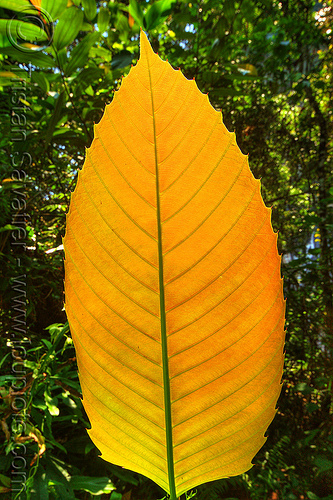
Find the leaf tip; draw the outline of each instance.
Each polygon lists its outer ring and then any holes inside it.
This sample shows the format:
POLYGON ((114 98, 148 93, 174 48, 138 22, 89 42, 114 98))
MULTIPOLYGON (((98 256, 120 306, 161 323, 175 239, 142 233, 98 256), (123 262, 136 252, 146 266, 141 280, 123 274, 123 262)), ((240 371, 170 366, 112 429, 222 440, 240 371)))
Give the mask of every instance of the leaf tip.
POLYGON ((140 38, 140 58, 144 56, 147 57, 148 54, 151 53, 155 54, 154 53, 147 36, 141 27, 140 38))

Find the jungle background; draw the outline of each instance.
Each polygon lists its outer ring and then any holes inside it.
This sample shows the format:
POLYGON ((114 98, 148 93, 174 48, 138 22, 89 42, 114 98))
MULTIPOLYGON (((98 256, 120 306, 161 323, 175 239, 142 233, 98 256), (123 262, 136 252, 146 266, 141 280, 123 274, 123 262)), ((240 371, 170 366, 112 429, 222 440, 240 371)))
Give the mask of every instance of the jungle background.
POLYGON ((245 500, 333 500, 333 437, 331 433, 333 412, 333 245, 332 117, 333 113, 333 3, 310 0, 157 0, 108 0, 0 0, 0 87, 1 95, 0 154, 0 202, 1 316, 4 333, 1 337, 0 414, 0 499, 69 499, 155 500, 163 497, 163 491, 146 478, 101 460, 85 429, 90 428, 81 401, 75 354, 63 307, 63 259, 62 240, 71 193, 93 137, 93 125, 100 120, 104 109, 139 56, 139 33, 141 25, 148 35, 155 51, 189 79, 194 77, 201 92, 208 93, 211 104, 222 112, 227 129, 234 130, 242 152, 247 153, 254 176, 262 179, 262 193, 267 206, 273 206, 273 228, 279 231, 279 250, 283 255, 284 290, 287 298, 286 343, 284 382, 276 416, 268 431, 268 441, 254 459, 254 467, 244 475, 199 486, 192 496, 198 500, 232 499, 245 500))

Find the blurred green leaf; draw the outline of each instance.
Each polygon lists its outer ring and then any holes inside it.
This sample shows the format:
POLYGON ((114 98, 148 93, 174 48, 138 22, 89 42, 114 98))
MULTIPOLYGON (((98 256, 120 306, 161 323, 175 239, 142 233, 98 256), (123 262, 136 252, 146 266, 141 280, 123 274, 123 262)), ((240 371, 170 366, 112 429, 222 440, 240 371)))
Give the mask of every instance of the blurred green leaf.
POLYGON ((225 97, 230 96, 234 96, 243 95, 244 92, 239 90, 237 90, 231 87, 227 87, 223 88, 214 88, 210 93, 217 96, 225 97))
POLYGON ((111 65, 112 69, 118 69, 123 68, 127 66, 132 63, 133 58, 133 54, 126 50, 122 50, 124 51, 121 51, 112 58, 111 65))
POLYGON ((0 474, 0 482, 5 486, 10 487, 11 483, 11 482, 10 478, 7 477, 2 474, 0 474))
POLYGON ((111 51, 108 49, 101 47, 92 47, 90 50, 90 56, 93 57, 99 57, 103 59, 108 62, 111 61, 111 51))
POLYGON ((45 73, 34 71, 33 73, 32 71, 31 81, 39 86, 44 92, 45 93, 49 92, 50 88, 50 83, 47 77, 47 74, 45 73))
POLYGON ((315 403, 309 402, 311 403, 308 403, 306 408, 308 413, 310 414, 313 413, 313 412, 318 410, 319 406, 315 403))
POLYGON ((87 62, 90 48, 99 40, 100 36, 100 32, 93 32, 95 33, 90 33, 84 37, 76 47, 72 51, 68 63, 64 69, 66 75, 70 75, 76 70, 83 67, 87 62))
POLYGON ((235 4, 234 0, 225 0, 223 11, 225 15, 229 22, 232 21, 235 15, 235 4))
POLYGON ((250 0, 243 0, 240 6, 241 10, 242 13, 247 21, 252 21, 255 15, 255 4, 250 0))
POLYGON ((320 431, 320 429, 315 429, 311 431, 305 431, 306 438, 304 439, 304 443, 307 445, 309 445, 316 437, 320 431))
POLYGON ((136 0, 130 0, 129 5, 129 14, 132 16, 139 27, 144 27, 144 16, 142 10, 140 6, 136 0))
POLYGON ((0 7, 18 12, 26 10, 28 7, 30 11, 32 11, 32 8, 30 3, 29 0, 0 0, 0 7))
POLYGON ((135 473, 127 469, 122 468, 122 467, 111 464, 108 464, 108 467, 111 472, 118 478, 127 483, 132 484, 136 487, 139 483, 137 477, 135 477, 135 473))
POLYGON ((117 18, 115 23, 115 27, 119 33, 119 39, 123 41, 127 41, 130 29, 128 21, 128 19, 123 13, 119 11, 117 14, 117 18))
POLYGON ((53 21, 57 19, 58 19, 61 14, 66 10, 67 6, 67 0, 42 0, 41 8, 45 11, 45 13, 50 16, 52 22, 53 21))
POLYGON ((11 224, 7 224, 6 226, 0 227, 0 233, 2 232, 16 230, 20 228, 11 224))
POLYGON ((66 469, 61 461, 53 459, 47 461, 47 473, 48 481, 49 485, 54 486, 53 490, 56 492, 55 498, 60 500, 75 500, 75 496, 73 491, 69 484, 70 476, 69 472, 66 469))
POLYGON ((148 9, 144 17, 144 25, 147 30, 151 30, 155 28, 163 21, 164 17, 168 16, 171 12, 171 8, 175 0, 159 0, 152 4, 148 9))
POLYGON ((0 72, 0 86, 6 86, 13 85, 13 79, 18 79, 19 77, 19 75, 8 71, 9 72, 0 72))
POLYGON ((14 19, 0 19, 0 33, 20 42, 33 42, 43 40, 47 40, 48 37, 46 32, 42 29, 34 24, 21 21, 14 19))
POLYGON ((60 17, 55 29, 53 39, 53 44, 56 49, 59 50, 67 46, 74 41, 74 40, 81 28, 83 20, 83 11, 75 6, 73 6, 66 9, 60 17))
POLYGON ((95 0, 82 0, 82 4, 86 18, 90 21, 92 21, 95 17, 97 13, 96 2, 95 0))
POLYGON ((101 33, 104 33, 108 26, 109 25, 110 15, 109 9, 105 7, 100 7, 98 14, 97 21, 98 28, 101 33))
POLYGON ((305 215, 304 220, 306 223, 311 225, 315 224, 320 223, 321 219, 319 216, 315 215, 305 215))
POLYGON ((110 500, 122 500, 123 497, 122 494, 114 491, 113 493, 112 491, 111 498, 110 500))
POLYGON ((332 471, 333 469, 333 461, 326 458, 326 457, 318 455, 314 460, 315 465, 317 466, 320 472, 332 471))
POLYGON ((65 91, 62 91, 58 97, 55 104, 54 111, 49 122, 48 127, 46 131, 45 138, 45 149, 49 145, 52 139, 56 126, 60 119, 63 106, 65 102, 65 91))
POLYGON ((63 69, 66 65, 68 61, 68 55, 66 47, 64 47, 64 48, 58 51, 55 51, 57 62, 59 66, 59 67, 63 72, 63 69))
POLYGON ((307 491, 307 496, 309 499, 310 500, 320 500, 320 496, 319 498, 317 495, 310 491, 307 491))
POLYGON ((310 394, 313 391, 311 387, 310 387, 304 382, 299 382, 295 387, 295 391, 301 392, 302 393, 306 395, 306 394, 310 394))
POLYGON ((73 490, 83 490, 88 492, 94 495, 100 495, 112 492, 115 488, 115 487, 109 478, 105 477, 99 477, 77 476, 71 476, 69 484, 73 490))
POLYGON ((47 500, 49 499, 48 482, 45 471, 44 471, 43 467, 39 467, 34 476, 33 480, 33 484, 31 489, 30 496, 29 500, 47 500))
POLYGON ((51 56, 46 54, 41 51, 35 51, 37 52, 31 51, 27 52, 25 51, 21 51, 14 47, 6 47, 4 48, 0 48, 0 52, 7 55, 11 57, 15 60, 19 62, 23 62, 28 64, 30 63, 35 66, 44 69, 49 68, 56 67, 56 63, 51 56))
POLYGON ((204 80, 206 82, 210 84, 216 84, 216 83, 221 77, 221 75, 217 72, 216 72, 208 70, 202 72, 202 77, 204 80))
POLYGON ((91 85, 90 85, 85 88, 84 93, 92 97, 94 96, 94 91, 91 85))
POLYGON ((18 189, 20 189, 24 187, 26 185, 22 182, 18 181, 11 178, 7 179, 3 179, 1 182, 1 188, 5 190, 18 189))
POLYGON ((45 393, 44 394, 45 402, 50 414, 53 416, 58 416, 59 414, 59 409, 57 405, 58 401, 57 398, 52 398, 49 394, 47 390, 43 392, 45 393))
POLYGON ((93 67, 89 67, 83 69, 78 75, 75 79, 75 84, 74 95, 80 95, 85 88, 90 85, 98 82, 98 81, 104 73, 104 69, 93 67))
POLYGON ((254 81, 259 79, 259 76, 250 75, 250 74, 231 73, 227 75, 224 75, 224 78, 234 81, 254 81))
POLYGON ((86 31, 87 33, 87 31, 91 32, 94 31, 94 27, 91 23, 85 22, 83 22, 81 26, 81 31, 86 31))

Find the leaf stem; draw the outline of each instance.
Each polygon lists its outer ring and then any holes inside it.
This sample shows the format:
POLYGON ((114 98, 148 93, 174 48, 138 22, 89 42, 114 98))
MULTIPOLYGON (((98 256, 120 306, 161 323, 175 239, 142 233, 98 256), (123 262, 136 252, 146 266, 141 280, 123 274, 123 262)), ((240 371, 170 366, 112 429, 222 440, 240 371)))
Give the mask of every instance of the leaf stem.
POLYGON ((157 216, 158 242, 159 279, 160 303, 161 336, 162 348, 163 378, 166 434, 167 458, 168 475, 170 494, 169 500, 177 500, 174 469, 173 449, 172 428, 171 405, 170 383, 168 357, 165 300, 164 282, 163 261, 162 233, 159 188, 159 171, 158 156, 156 140, 156 129, 154 105, 154 101, 152 89, 151 75, 148 61, 148 67, 149 77, 151 92, 152 111, 153 121, 154 143, 156 179, 156 194, 157 216))

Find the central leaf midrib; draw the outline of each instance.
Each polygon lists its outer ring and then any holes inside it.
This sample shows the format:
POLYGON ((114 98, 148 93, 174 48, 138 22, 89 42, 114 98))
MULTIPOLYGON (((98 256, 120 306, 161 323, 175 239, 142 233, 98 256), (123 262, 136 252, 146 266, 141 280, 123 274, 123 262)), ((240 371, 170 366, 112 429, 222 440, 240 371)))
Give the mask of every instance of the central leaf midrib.
POLYGON ((173 449, 171 406, 170 381, 169 372, 167 339, 166 320, 165 295, 164 284, 163 258, 162 231, 160 203, 159 178, 159 167, 157 145, 157 140, 154 103, 153 89, 149 64, 148 55, 147 56, 147 66, 148 70, 152 110, 154 150, 156 181, 156 195, 157 223, 158 239, 157 243, 158 247, 159 286, 160 296, 160 311, 161 333, 162 355, 164 398, 166 434, 168 477, 170 492, 170 500, 177 500, 175 481, 173 449))

